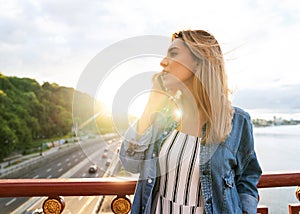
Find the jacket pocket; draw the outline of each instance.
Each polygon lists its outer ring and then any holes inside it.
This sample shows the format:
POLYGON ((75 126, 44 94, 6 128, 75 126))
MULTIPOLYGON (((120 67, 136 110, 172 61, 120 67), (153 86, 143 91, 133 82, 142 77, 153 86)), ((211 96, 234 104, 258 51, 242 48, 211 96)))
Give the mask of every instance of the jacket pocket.
POLYGON ((235 184, 234 177, 232 172, 230 172, 229 175, 225 176, 223 176, 224 183, 225 187, 233 188, 235 184))
POLYGON ((234 213, 234 214, 238 213, 242 213, 241 204, 237 190, 235 183, 234 175, 233 171, 230 171, 229 173, 222 177, 223 181, 223 199, 222 212, 220 213, 234 213))

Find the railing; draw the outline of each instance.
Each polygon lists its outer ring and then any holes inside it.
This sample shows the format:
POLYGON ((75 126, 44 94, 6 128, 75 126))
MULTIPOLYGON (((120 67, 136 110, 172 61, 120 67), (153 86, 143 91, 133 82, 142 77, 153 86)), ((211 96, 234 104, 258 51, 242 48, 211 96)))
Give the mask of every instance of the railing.
MULTIPOLYGON (((65 179, 60 178, 56 179, 0 179, 0 197, 21 197, 44 196, 49 196, 43 204, 43 209, 45 214, 56 213, 62 213, 65 205, 63 199, 59 196, 82 196, 105 195, 114 195, 118 196, 112 201, 112 213, 129 213, 131 206, 130 200, 125 196, 134 194, 136 180, 124 180, 117 178, 71 178, 65 179)), ((295 173, 275 174, 263 174, 259 182, 258 188, 270 188, 279 187, 298 186, 296 190, 296 196, 300 202, 300 172, 295 173)), ((289 213, 292 214, 299 213, 300 209, 300 204, 289 204, 289 213)), ((268 213, 268 207, 258 207, 258 213, 264 214, 268 213)))

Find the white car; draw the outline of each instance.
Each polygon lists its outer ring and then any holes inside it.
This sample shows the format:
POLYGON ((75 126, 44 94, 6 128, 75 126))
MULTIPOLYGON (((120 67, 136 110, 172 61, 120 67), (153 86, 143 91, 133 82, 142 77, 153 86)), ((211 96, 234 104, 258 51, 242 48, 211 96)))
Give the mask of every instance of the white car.
POLYGON ((107 158, 108 155, 107 152, 105 152, 102 154, 102 158, 107 158))
POLYGON ((96 172, 98 168, 96 164, 94 164, 90 166, 89 169, 89 173, 95 173, 96 172))

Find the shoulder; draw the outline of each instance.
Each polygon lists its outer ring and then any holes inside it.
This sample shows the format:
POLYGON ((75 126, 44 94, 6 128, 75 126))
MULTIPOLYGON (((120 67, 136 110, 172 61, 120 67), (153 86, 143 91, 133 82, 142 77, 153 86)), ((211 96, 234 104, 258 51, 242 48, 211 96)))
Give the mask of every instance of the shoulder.
POLYGON ((232 127, 231 134, 230 133, 231 138, 229 138, 234 140, 238 139, 239 140, 239 144, 242 144, 242 146, 239 146, 240 152, 244 154, 247 153, 247 154, 251 154, 253 150, 253 142, 254 144, 253 137, 253 127, 251 119, 249 113, 242 109, 237 107, 234 107, 234 115, 232 123, 232 127))
POLYGON ((252 122, 250 114, 241 108, 237 107, 234 107, 234 113, 232 121, 233 130, 234 128, 247 127, 252 127, 252 122))
POLYGON ((241 108, 235 106, 233 107, 234 109, 234 119, 245 119, 251 121, 251 117, 250 114, 241 108))

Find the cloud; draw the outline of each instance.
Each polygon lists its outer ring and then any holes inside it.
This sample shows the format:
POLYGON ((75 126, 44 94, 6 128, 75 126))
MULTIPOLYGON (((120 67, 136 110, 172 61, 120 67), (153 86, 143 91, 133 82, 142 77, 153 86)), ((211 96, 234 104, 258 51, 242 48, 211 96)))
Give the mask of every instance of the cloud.
MULTIPOLYGON (((222 1, 218 0, 206 1, 196 1, 186 0, 184 4, 172 1, 108 0, 99 1, 93 0, 86 2, 79 0, 63 0, 59 1, 47 0, 43 1, 33 0, 26 1, 16 0, 6 0, 1 2, 0 15, 0 71, 7 75, 25 76, 35 78, 41 82, 45 81, 56 82, 62 85, 75 86, 80 74, 91 59, 104 48, 120 40, 134 36, 149 34, 169 36, 175 31, 188 28, 208 30, 214 34, 220 43, 225 54, 226 62, 230 83, 234 89, 250 97, 246 92, 251 89, 256 93, 270 93, 270 97, 278 99, 282 102, 291 103, 290 100, 274 96, 271 92, 281 93, 285 85, 296 85, 300 83, 298 68, 298 53, 300 49, 300 41, 298 37, 300 33, 300 4, 293 0, 272 0, 262 1, 236 0, 222 1)), ((258 94, 258 98, 252 99, 253 103, 261 100, 260 105, 265 102, 266 106, 271 107, 263 96, 258 94)), ((289 96, 297 96, 292 91, 288 90, 289 96)), ((249 107, 254 104, 248 102, 249 107)))
POLYGON ((288 85, 284 86, 265 89, 254 89, 256 88, 239 90, 234 93, 234 97, 233 102, 235 105, 240 106, 247 109, 272 109, 277 112, 294 113, 299 112, 300 108, 300 84, 293 85, 288 85))

